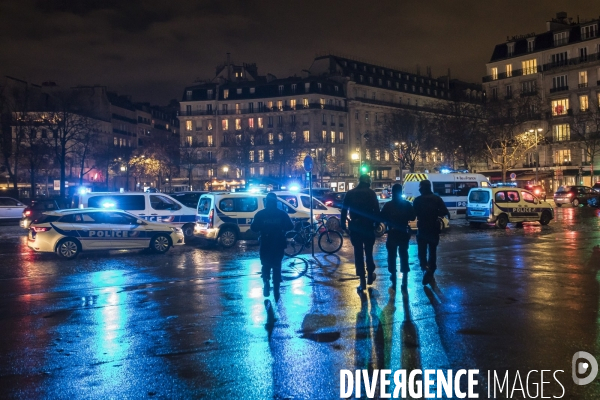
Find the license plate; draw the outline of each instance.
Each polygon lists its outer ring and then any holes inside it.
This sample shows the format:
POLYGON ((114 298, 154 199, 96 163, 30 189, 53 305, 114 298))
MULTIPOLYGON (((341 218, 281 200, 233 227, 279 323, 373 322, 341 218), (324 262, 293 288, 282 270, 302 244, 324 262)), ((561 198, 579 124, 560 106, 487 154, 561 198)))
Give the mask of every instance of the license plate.
POLYGON ((197 224, 197 227, 200 229, 205 229, 207 228, 207 224, 197 224))
POLYGON ((483 215, 486 213, 483 211, 472 211, 472 214, 475 215, 483 215))

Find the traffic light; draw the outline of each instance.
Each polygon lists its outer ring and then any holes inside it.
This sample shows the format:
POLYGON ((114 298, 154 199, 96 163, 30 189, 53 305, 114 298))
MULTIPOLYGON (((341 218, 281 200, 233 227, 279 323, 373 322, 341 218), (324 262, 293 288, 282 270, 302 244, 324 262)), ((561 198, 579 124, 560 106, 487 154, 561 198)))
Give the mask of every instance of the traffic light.
POLYGON ((369 168, 366 164, 362 164, 361 169, 361 174, 367 174, 369 172, 369 168))

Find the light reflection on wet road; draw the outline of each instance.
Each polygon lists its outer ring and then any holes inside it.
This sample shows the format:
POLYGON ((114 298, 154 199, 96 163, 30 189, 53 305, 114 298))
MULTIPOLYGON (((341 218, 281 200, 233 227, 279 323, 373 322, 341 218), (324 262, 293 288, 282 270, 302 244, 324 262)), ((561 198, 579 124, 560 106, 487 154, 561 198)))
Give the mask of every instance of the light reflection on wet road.
POLYGON ((584 387, 574 387, 569 373, 572 354, 581 350, 600 355, 599 317, 600 215, 596 209, 558 209, 555 221, 545 228, 532 223, 502 231, 492 228, 472 230, 460 223, 442 237, 436 288, 422 289, 414 244, 410 246, 412 270, 407 296, 389 289, 384 242, 376 243, 377 282, 364 296, 357 295, 349 242, 339 255, 320 257, 314 263, 307 255, 284 261, 284 280, 279 300, 263 297, 257 246, 244 243, 229 252, 190 244, 158 256, 142 251, 86 253, 73 262, 59 262, 53 255, 31 254, 18 227, 0 226, 0 315, 2 330, 0 341, 0 385, 4 396, 23 398, 185 397, 294 398, 326 399, 339 397, 339 369, 479 368, 499 370, 563 369, 562 380, 569 398, 597 398, 600 394, 600 380, 584 387))

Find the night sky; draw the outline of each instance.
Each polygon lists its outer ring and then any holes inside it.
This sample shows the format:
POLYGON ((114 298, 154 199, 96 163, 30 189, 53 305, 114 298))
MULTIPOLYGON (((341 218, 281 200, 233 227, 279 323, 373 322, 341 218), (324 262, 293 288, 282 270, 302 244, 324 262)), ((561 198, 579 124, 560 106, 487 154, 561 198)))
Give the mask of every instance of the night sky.
POLYGON ((600 0, 509 0, 497 1, 475 0, 395 0, 391 1, 285 0, 170 1, 160 0, 0 0, 0 73, 37 83, 53 81, 62 86, 102 84, 119 93, 132 95, 134 100, 165 104, 172 98, 179 99, 184 87, 197 79, 212 78, 216 64, 224 61, 228 51, 235 62, 257 62, 260 75, 270 72, 279 77, 286 77, 308 69, 315 54, 330 51, 359 57, 414 72, 419 64, 423 74, 430 65, 434 76, 445 75, 449 67, 453 77, 480 83, 495 44, 505 42, 507 35, 545 32, 545 22, 559 11, 566 11, 570 17, 592 18, 600 16, 600 0))

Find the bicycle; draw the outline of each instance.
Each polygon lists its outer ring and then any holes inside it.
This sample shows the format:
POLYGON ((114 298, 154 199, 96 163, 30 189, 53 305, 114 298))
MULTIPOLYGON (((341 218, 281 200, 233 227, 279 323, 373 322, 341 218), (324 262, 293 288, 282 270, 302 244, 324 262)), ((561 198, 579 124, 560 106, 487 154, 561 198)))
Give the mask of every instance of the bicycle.
POLYGON ((328 229, 326 223, 328 218, 322 213, 317 223, 313 223, 314 232, 311 232, 311 224, 304 223, 296 227, 296 229, 286 233, 286 247, 284 252, 288 257, 292 257, 300 253, 305 247, 309 247, 316 236, 318 235, 318 245, 321 250, 326 253, 331 254, 335 253, 340 250, 343 244, 343 237, 341 233, 334 230, 328 229))

